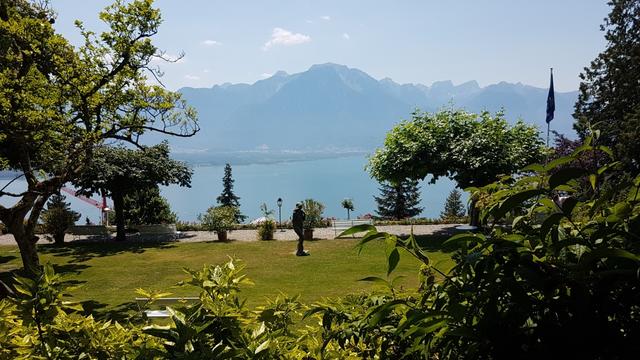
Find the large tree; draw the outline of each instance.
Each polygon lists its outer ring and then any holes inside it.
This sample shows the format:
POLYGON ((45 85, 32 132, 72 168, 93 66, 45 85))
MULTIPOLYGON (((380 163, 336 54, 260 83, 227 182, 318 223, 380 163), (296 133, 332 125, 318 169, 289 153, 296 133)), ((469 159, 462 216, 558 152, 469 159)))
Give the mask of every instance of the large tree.
POLYGON ((235 207, 238 210, 235 215, 235 220, 238 224, 242 222, 247 218, 239 211, 240 207, 239 198, 233 191, 233 186, 234 180, 232 176, 232 170, 231 165, 227 163, 224 169, 224 173, 222 181, 223 183, 223 189, 221 193, 217 198, 217 203, 221 206, 235 207))
POLYGON ((589 126, 601 130, 600 142, 612 148, 617 158, 623 161, 628 169, 635 173, 640 172, 640 90, 640 0, 616 0, 608 2, 612 9, 601 28, 605 33, 607 48, 595 58, 580 76, 582 80, 579 90, 579 96, 575 108, 574 116, 577 120, 574 126, 580 136, 583 140, 590 135, 589 126))
POLYGON ((80 188, 83 193, 88 194, 99 193, 112 196, 116 214, 117 240, 125 240, 125 208, 124 199, 126 195, 131 195, 138 191, 164 185, 176 184, 189 187, 192 175, 192 171, 185 163, 169 158, 169 146, 165 142, 161 144, 136 150, 122 147, 103 146, 95 149, 92 160, 81 176, 73 181, 74 185, 80 188))
MULTIPOLYGON (((411 121, 403 121, 392 129, 387 135, 383 148, 378 149, 370 159, 367 167, 372 176, 381 181, 401 182, 405 179, 423 179, 430 175, 432 183, 441 177, 448 177, 456 181, 460 188, 483 186, 495 181, 499 174, 512 174, 525 166, 542 159, 544 151, 543 143, 539 136, 537 128, 519 121, 510 126, 500 112, 492 116, 488 111, 476 114, 454 109, 445 109, 436 113, 413 112, 411 121)), ((477 225, 477 216, 472 215, 472 224, 477 225)))
POLYGON ((395 183, 383 182, 380 188, 380 197, 374 196, 375 201, 378 205, 377 214, 382 217, 399 220, 416 216, 422 212, 423 208, 418 206, 420 202, 420 194, 417 180, 406 179, 395 183))
POLYGON ((26 182, 26 189, 15 194, 0 188, 0 196, 16 197, 14 206, 0 206, 0 219, 13 235, 19 247, 25 270, 30 274, 40 270, 34 231, 40 213, 48 198, 59 190, 63 184, 80 176, 91 162, 94 149, 106 140, 116 140, 137 145, 141 134, 152 131, 179 136, 191 136, 198 130, 195 112, 184 103, 179 94, 167 91, 159 84, 154 86, 148 77, 158 77, 159 69, 150 68, 151 60, 162 55, 149 39, 157 33, 161 20, 159 11, 153 8, 151 0, 117 1, 99 15, 109 29, 99 35, 87 30, 78 22, 78 26, 84 38, 82 45, 74 47, 51 26, 55 19, 52 11, 45 6, 48 2, 31 2, 27 0, 0 0, 0 170, 15 170, 26 182))
POLYGON ((171 209, 169 202, 161 195, 158 185, 145 188, 136 189, 124 196, 123 202, 124 216, 125 220, 128 225, 157 224, 174 223, 177 221, 177 215, 171 209))

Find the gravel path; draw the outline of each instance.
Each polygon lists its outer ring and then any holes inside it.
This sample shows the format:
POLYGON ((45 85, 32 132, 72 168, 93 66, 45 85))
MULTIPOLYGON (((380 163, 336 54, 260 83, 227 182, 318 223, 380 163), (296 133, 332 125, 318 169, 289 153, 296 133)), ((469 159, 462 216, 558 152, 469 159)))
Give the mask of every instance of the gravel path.
MULTIPOLYGON (((415 235, 424 235, 442 232, 452 233, 458 224, 447 224, 445 225, 413 225, 413 231, 415 235)), ((177 241, 182 242, 198 242, 217 241, 216 233, 203 231, 188 231, 181 233, 184 235, 177 241)), ((228 233, 228 241, 257 241, 257 230, 236 230, 228 233)), ((394 225, 392 226, 379 226, 376 228, 380 231, 398 235, 411 233, 411 225, 394 225)), ((318 228, 314 230, 314 239, 332 239, 336 237, 333 228, 318 228)), ((288 229, 283 231, 277 230, 274 235, 275 240, 286 241, 293 241, 298 239, 293 230, 288 229)), ((0 235, 0 245, 16 245, 13 235, 8 234, 0 235)), ((65 242, 71 242, 81 240, 86 240, 86 237, 81 237, 70 235, 65 236, 65 242)), ((41 234, 39 244, 47 244, 48 242, 41 234)), ((138 239, 138 238, 132 235, 132 239, 138 239)))

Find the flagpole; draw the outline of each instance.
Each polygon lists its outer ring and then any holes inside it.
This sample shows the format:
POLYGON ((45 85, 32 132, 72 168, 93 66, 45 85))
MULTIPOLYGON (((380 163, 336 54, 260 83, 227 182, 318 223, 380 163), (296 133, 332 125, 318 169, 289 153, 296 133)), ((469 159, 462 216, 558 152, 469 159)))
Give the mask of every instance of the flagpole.
POLYGON ((547 99, 546 119, 547 127, 547 134, 546 143, 547 153, 545 161, 545 165, 548 163, 549 153, 550 128, 550 123, 552 119, 553 121, 554 116, 555 106, 555 101, 553 81, 553 68, 550 68, 550 82, 549 91, 547 99))
MULTIPOLYGON (((549 121, 547 117, 547 135, 546 144, 547 148, 549 148, 550 130, 550 119, 549 121)), ((551 77, 552 79, 553 73, 553 69, 551 66, 550 71, 551 77)), ((550 91, 553 91, 553 88, 550 88, 550 91)))

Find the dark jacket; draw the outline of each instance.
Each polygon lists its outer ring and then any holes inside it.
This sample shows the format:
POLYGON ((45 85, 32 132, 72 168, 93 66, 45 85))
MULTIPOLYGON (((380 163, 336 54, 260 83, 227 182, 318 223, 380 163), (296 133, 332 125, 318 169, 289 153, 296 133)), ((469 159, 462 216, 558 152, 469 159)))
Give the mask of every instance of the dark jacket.
POLYGON ((295 209, 293 213, 292 220, 292 224, 294 228, 295 229, 299 229, 300 231, 303 227, 303 225, 305 218, 305 214, 303 210, 301 209, 295 209))

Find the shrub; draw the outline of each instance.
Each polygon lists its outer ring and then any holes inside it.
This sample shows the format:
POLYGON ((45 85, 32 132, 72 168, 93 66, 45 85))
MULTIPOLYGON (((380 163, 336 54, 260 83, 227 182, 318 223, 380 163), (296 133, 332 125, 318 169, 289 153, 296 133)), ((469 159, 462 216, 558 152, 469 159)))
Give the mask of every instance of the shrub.
POLYGON ((75 221, 79 220, 80 214, 70 209, 70 203, 65 202, 66 197, 62 195, 53 195, 49 200, 47 204, 47 209, 42 211, 41 218, 43 222, 43 226, 42 230, 48 234, 47 236, 49 240, 53 240, 56 244, 60 244, 64 243, 64 238, 66 230, 75 224, 75 221))
POLYGON ((198 218, 202 225, 201 228, 208 231, 223 232, 232 230, 234 227, 236 217, 238 213, 238 209, 230 206, 218 206, 216 207, 210 207, 207 212, 198 216, 198 218))
POLYGON ((258 230, 257 235, 258 239, 261 240, 273 240, 274 236, 274 233, 276 229, 276 223, 275 221, 271 219, 267 219, 259 224, 257 230, 258 230))
POLYGON ((158 340, 143 333, 141 329, 135 326, 123 326, 116 322, 95 320, 92 316, 83 316, 77 312, 82 310, 81 306, 63 300, 64 286, 61 276, 54 273, 52 266, 47 264, 34 279, 16 277, 16 298, 0 300, 0 359, 68 359, 91 358, 96 359, 135 358, 139 359, 161 357, 163 350, 158 340))
POLYGON ((177 221, 176 224, 176 230, 179 231, 204 231, 202 224, 197 222, 177 221))
POLYGON ((315 200, 311 199, 307 199, 303 201, 303 209, 305 213, 305 220, 303 225, 304 229, 312 229, 316 227, 320 227, 323 225, 322 216, 325 206, 321 203, 315 200))

